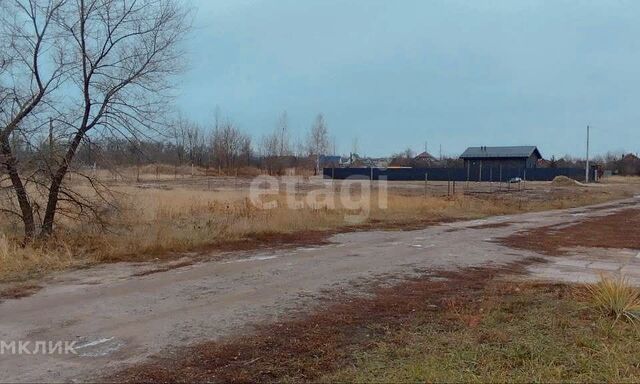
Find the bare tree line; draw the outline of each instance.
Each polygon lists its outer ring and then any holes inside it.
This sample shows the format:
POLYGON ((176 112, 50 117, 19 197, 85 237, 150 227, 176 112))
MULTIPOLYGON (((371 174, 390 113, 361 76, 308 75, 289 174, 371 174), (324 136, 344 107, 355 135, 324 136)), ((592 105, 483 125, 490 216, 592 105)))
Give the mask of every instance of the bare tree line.
POLYGON ((115 137, 104 138, 97 142, 81 146, 78 153, 78 163, 85 166, 91 166, 97 162, 100 167, 107 167, 103 164, 118 165, 151 164, 172 164, 176 166, 191 165, 228 171, 247 166, 259 168, 275 174, 281 173, 286 167, 314 167, 318 156, 328 154, 328 129, 322 115, 318 115, 311 126, 304 141, 292 141, 286 111, 281 115, 272 132, 263 136, 257 144, 250 134, 246 133, 229 119, 222 119, 217 108, 214 120, 209 124, 198 124, 180 115, 169 124, 171 135, 155 140, 140 140, 135 142, 115 137))

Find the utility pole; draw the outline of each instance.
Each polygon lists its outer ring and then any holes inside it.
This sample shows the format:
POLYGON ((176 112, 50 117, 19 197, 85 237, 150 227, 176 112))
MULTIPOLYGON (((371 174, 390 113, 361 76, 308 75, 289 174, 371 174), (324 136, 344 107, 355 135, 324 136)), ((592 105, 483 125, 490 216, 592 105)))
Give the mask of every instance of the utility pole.
POLYGON ((590 173, 589 155, 590 135, 590 128, 588 124, 587 126, 587 137, 586 156, 586 164, 585 179, 586 183, 589 183, 590 173))
POLYGON ((280 141, 280 156, 282 156, 286 155, 284 150, 289 148, 285 148, 285 143, 288 127, 288 116, 286 110, 285 110, 281 116, 280 121, 281 134, 280 141))

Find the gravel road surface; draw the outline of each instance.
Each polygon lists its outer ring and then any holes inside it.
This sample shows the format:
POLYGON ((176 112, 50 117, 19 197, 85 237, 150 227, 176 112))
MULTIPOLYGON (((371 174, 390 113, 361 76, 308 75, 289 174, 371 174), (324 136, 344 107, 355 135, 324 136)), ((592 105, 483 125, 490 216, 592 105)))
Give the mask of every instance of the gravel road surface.
MULTIPOLYGON (((32 296, 0 303, 0 341, 31 341, 30 351, 37 341, 75 341, 75 354, 11 354, 6 351, 0 355, 0 381, 7 382, 92 381, 113 371, 169 349, 238 332, 253 323, 272 320, 298 309, 310 307, 327 290, 342 289, 355 292, 374 277, 392 279, 436 269, 453 269, 461 267, 499 265, 538 255, 530 251, 509 249, 494 240, 528 228, 575 222, 586 218, 640 206, 639 200, 632 199, 600 206, 498 217, 481 220, 449 223, 413 231, 375 231, 340 234, 332 237, 329 245, 232 253, 216 261, 207 261, 137 277, 141 270, 154 268, 152 264, 114 264, 60 274, 47 280, 42 290, 32 296)), ((567 278, 569 272, 584 273, 589 263, 565 262, 573 258, 555 258, 540 271, 542 278, 554 278, 554 264, 559 266, 561 280, 580 280, 567 278)))

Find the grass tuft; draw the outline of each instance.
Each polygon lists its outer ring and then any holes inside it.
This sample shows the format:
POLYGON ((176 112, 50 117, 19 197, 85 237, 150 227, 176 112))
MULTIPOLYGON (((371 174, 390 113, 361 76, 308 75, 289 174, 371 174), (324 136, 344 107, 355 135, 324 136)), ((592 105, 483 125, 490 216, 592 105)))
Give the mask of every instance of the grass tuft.
POLYGON ((640 291, 629 283, 628 279, 623 276, 619 276, 614 278, 603 275, 598 283, 586 286, 587 299, 590 304, 606 316, 612 317, 617 321, 621 319, 626 319, 632 322, 636 322, 640 321, 640 291))

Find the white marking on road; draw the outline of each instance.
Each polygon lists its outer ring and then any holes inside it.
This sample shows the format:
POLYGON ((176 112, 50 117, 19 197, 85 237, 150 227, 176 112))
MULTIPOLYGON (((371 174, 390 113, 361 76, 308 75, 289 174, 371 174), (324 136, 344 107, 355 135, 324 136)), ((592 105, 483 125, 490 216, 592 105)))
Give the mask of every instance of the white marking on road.
POLYGON ((409 246, 417 248, 430 248, 435 246, 435 244, 424 245, 422 244, 412 244, 409 246))
POLYGON ((238 263, 256 261, 261 261, 275 259, 279 257, 280 256, 273 255, 271 256, 256 256, 242 259, 232 260, 224 262, 224 264, 233 263, 238 263))
POLYGON ((84 357, 100 357, 109 355, 114 352, 120 349, 124 344, 124 342, 118 340, 114 340, 114 336, 109 338, 102 338, 82 344, 73 348, 77 350, 87 349, 84 351, 79 351, 78 355, 84 357))
POLYGON ((104 338, 100 339, 80 345, 81 346, 76 346, 75 349, 81 349, 97 345, 110 341, 114 339, 113 337, 109 338, 104 338))

